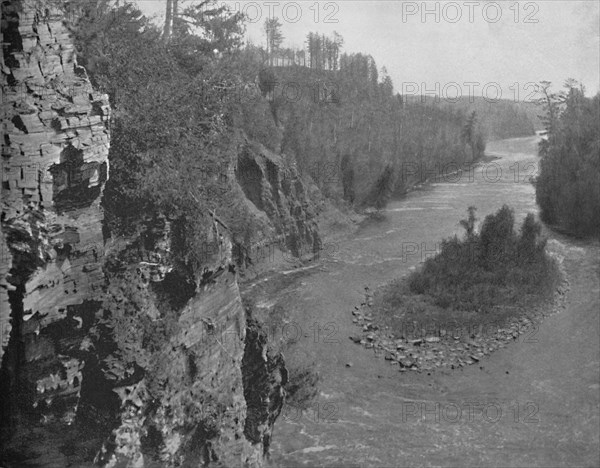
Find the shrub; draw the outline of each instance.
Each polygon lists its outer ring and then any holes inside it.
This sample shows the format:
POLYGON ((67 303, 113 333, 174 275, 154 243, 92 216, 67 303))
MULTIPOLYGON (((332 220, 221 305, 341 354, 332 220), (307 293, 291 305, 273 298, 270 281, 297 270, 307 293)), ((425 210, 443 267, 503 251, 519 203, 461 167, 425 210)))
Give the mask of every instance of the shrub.
POLYGON ((489 215, 484 220, 481 230, 479 242, 480 261, 487 268, 494 268, 504 264, 514 257, 513 247, 515 243, 515 235, 513 230, 514 224, 514 216, 513 212, 507 205, 503 205, 499 211, 495 214, 489 215))
POLYGON ((468 211, 468 215, 467 219, 460 220, 460 225, 465 229, 467 238, 472 239, 475 234, 475 224, 477 220, 475 216, 476 207, 470 206, 467 211, 468 211))
POLYGON ((517 246, 517 257, 521 263, 528 263, 534 261, 537 254, 539 254, 540 248, 545 246, 545 241, 543 244, 537 241, 538 238, 541 232, 541 228, 540 224, 536 222, 533 214, 528 213, 523 223, 520 231, 520 235, 517 246))
MULTIPOLYGON (((456 237, 442 241, 440 254, 428 259, 421 268, 408 277, 409 293, 429 296, 435 305, 445 309, 453 308, 457 310, 487 312, 499 305, 514 305, 522 300, 519 296, 533 294, 541 297, 550 291, 557 277, 555 263, 545 254, 545 240, 540 238, 541 227, 532 214, 528 214, 524 220, 518 236, 513 230, 514 216, 512 211, 506 204, 497 213, 489 215, 485 218, 479 236, 474 231, 474 207, 468 208, 469 217, 461 222, 467 233, 463 240, 456 237)), ((403 302, 396 296, 387 298, 385 302, 403 302)))

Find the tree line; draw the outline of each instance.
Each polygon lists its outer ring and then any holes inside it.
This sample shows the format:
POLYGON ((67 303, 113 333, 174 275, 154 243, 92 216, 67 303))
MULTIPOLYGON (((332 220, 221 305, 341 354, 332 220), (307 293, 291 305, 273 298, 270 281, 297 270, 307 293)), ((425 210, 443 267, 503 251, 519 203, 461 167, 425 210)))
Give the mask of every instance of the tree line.
POLYGON ((394 91, 394 85, 384 66, 380 70, 372 56, 364 54, 341 53, 337 62, 338 69, 299 67, 270 67, 262 73, 261 89, 268 99, 276 122, 283 132, 280 151, 294 157, 303 173, 310 176, 326 195, 336 198, 342 198, 354 206, 382 208, 385 204, 383 200, 404 193, 414 184, 442 174, 450 165, 457 169, 482 157, 485 147, 485 139, 480 127, 479 114, 434 103, 425 103, 407 99, 394 91), (281 93, 273 93, 273 84, 281 84, 292 83, 301 90, 301 99, 290 100, 281 93))
POLYGON ((545 136, 540 143, 539 152, 541 158, 539 175, 536 181, 536 198, 541 210, 541 217, 545 222, 576 235, 600 235, 600 93, 591 98, 586 97, 584 88, 574 80, 568 80, 563 91, 555 93, 551 91, 549 82, 542 82, 543 97, 540 102, 544 107, 545 113, 542 117, 545 129, 545 136))
POLYGON ((105 193, 107 219, 115 231, 132 231, 144 213, 173 212, 182 219, 182 256, 206 235, 194 212, 221 211, 239 239, 247 238, 251 225, 242 209, 222 209, 236 202, 232 192, 196 182, 206 179, 203 167, 224 165, 234 157, 241 140, 246 137, 296 162, 302 173, 312 178, 326 196, 342 199, 353 206, 382 208, 391 196, 404 194, 410 187, 453 165, 457 168, 482 157, 485 145, 480 113, 433 103, 411 102, 395 92, 393 82, 384 67, 380 69, 371 55, 343 52, 343 38, 335 32, 331 37, 308 32, 305 55, 307 67, 278 67, 270 60, 282 51, 283 35, 277 19, 265 22, 266 48, 243 42, 244 17, 211 0, 183 8, 176 0, 168 2, 165 25, 157 26, 129 3, 118 7, 109 0, 95 0, 65 5, 78 20, 73 26, 79 59, 97 88, 108 93, 113 110, 111 160, 112 174, 105 193), (303 89, 301 99, 293 101, 273 92, 275 83, 293 83, 303 89), (261 91, 251 100, 240 99, 239 89, 258 83, 261 91))

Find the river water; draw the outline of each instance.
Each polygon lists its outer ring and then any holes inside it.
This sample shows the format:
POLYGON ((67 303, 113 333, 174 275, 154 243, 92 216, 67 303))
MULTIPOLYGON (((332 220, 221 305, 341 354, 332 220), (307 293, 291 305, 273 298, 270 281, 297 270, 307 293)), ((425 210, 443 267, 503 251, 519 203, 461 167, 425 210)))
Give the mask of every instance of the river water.
POLYGON ((462 174, 430 174, 433 182, 388 205, 384 221, 367 223, 343 241, 328 246, 328 254, 316 268, 298 274, 280 290, 274 291, 269 305, 283 307, 300 338, 285 356, 290 366, 310 364, 320 373, 319 395, 309 409, 286 408, 273 430, 272 466, 384 467, 399 466, 516 466, 599 466, 599 384, 600 348, 598 243, 573 241, 547 231, 550 248, 563 257, 571 286, 567 309, 544 320, 533 340, 518 340, 472 366, 458 370, 432 373, 399 372, 397 367, 347 339, 358 330, 352 322, 351 310, 362 301, 365 285, 373 289, 390 279, 402 276, 435 251, 441 239, 463 232, 457 221, 466 217, 466 207, 474 205, 480 219, 506 204, 513 208, 518 224, 527 212, 537 213, 534 188, 528 180, 537 171, 536 136, 488 143, 487 161, 462 174))

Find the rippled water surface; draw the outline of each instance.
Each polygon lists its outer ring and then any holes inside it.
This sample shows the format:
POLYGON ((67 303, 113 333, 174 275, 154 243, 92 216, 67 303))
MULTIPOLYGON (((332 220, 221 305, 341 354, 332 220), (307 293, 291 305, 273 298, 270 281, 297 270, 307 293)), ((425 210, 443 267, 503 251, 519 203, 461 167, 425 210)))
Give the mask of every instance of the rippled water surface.
POLYGON ((299 362, 314 362, 321 376, 320 394, 309 410, 288 409, 275 425, 271 458, 274 466, 371 466, 376 467, 399 466, 599 466, 599 397, 598 244, 567 240, 551 233, 550 246, 564 257, 571 284, 568 310, 545 319, 532 342, 517 341, 467 369, 429 374, 402 372, 374 353, 352 343, 347 336, 357 333, 350 312, 361 300, 365 285, 372 288, 406 273, 436 249, 440 239, 462 233, 458 221, 466 216, 466 207, 476 206, 479 219, 507 204, 514 209, 518 224, 527 212, 537 212, 534 188, 528 180, 537 171, 536 137, 490 142, 486 152, 493 160, 478 165, 473 171, 443 178, 443 173, 431 184, 388 206, 385 221, 364 225, 347 241, 340 242, 336 254, 274 294, 302 331, 299 342, 286 357, 291 366, 299 362))

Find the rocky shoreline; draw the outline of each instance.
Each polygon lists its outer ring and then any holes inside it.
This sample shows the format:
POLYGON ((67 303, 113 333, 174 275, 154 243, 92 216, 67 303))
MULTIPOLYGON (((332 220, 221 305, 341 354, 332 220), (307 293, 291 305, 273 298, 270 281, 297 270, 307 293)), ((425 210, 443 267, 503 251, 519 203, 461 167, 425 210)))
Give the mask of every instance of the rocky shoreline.
POLYGON ((389 327, 378 325, 372 311, 373 293, 365 286, 365 300, 352 311, 353 321, 361 330, 349 337, 353 342, 367 349, 372 349, 376 356, 382 357, 392 365, 398 366, 400 372, 412 371, 430 373, 434 371, 459 369, 470 365, 477 364, 493 352, 504 347, 523 336, 524 341, 535 340, 536 327, 547 317, 565 309, 569 285, 560 259, 558 259, 561 280, 554 293, 553 297, 523 315, 513 318, 501 327, 494 326, 487 330, 465 326, 453 328, 432 326, 428 324, 424 327, 414 326, 411 334, 407 333, 395 337, 389 327))

